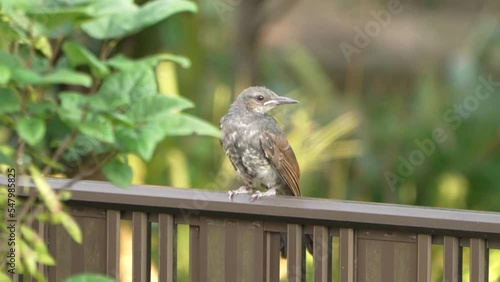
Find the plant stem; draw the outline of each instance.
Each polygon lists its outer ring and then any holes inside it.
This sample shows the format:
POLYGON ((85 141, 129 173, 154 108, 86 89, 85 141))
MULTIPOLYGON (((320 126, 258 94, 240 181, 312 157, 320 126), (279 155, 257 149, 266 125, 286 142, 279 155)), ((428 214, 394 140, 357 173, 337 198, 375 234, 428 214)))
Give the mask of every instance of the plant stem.
MULTIPOLYGON (((58 147, 55 152, 51 159, 53 163, 54 162, 57 162, 65 151, 75 139, 78 133, 78 129, 73 129, 71 132, 58 147)), ((51 165, 46 165, 42 172, 42 174, 46 176, 51 173, 52 169, 51 165)), ((88 108, 85 108, 82 112, 81 119, 80 117, 80 122, 86 121, 85 120, 88 112, 88 108)))
MULTIPOLYGON (((116 45, 116 41, 112 41, 106 40, 108 41, 104 41, 102 45, 99 53, 99 57, 101 61, 105 61, 113 49, 116 45)), ((101 84, 103 80, 96 78, 95 79, 87 95, 91 95, 95 93, 101 84)))
MULTIPOLYGON (((64 140, 58 147, 55 152, 51 159, 53 163, 54 162, 57 162, 60 158, 64 152, 66 150, 76 137, 78 132, 77 130, 73 130, 64 140)), ((43 168, 42 174, 46 176, 50 174, 52 170, 51 166, 47 164, 44 169, 43 168)))

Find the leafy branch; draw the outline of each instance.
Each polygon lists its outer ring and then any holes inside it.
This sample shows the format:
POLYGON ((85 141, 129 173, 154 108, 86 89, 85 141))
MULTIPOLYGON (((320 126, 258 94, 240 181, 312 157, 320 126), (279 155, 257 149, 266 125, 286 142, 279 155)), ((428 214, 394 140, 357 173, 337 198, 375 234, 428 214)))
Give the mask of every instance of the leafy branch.
MULTIPOLYGON (((111 182, 123 188, 131 184, 132 170, 128 163, 128 155, 137 155, 145 161, 150 160, 158 143, 170 136, 196 134, 218 137, 219 131, 209 123, 181 111, 194 106, 191 102, 181 97, 159 92, 154 68, 163 61, 170 61, 189 68, 189 60, 181 56, 169 54, 159 54, 139 59, 131 59, 119 54, 116 43, 179 12, 196 12, 197 8, 192 2, 181 0, 175 1, 157 0, 138 6, 132 2, 119 0, 62 2, 58 1, 43 1, 28 5, 0 0, 0 100, 0 128, 8 130, 11 142, 0 143, 0 170, 16 166, 17 176, 29 175, 35 187, 21 205, 16 215, 21 231, 19 254, 21 261, 18 267, 21 273, 29 274, 41 281, 46 281, 35 264, 54 265, 54 260, 45 246, 40 246, 41 236, 31 226, 35 220, 50 224, 61 224, 76 242, 81 242, 82 236, 78 225, 65 209, 62 201, 67 199, 67 190, 76 182, 101 172, 111 182), (63 188, 54 191, 44 178, 55 173, 71 178, 63 188), (91 42, 100 41, 100 49, 96 53, 91 42)), ((4 189, 0 189, 1 204, 7 203, 4 189)), ((5 236, 6 232, 0 232, 0 237, 5 236)), ((5 217, 3 208, 0 216, 5 217)), ((6 278, 2 272, 0 279, 6 278)))

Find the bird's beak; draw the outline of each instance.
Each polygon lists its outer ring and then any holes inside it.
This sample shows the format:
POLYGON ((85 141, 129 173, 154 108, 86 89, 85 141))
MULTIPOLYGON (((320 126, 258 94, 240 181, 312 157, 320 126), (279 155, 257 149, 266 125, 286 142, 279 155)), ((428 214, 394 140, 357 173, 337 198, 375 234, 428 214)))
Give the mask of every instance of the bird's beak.
POLYGON ((284 104, 291 104, 298 103, 298 101, 288 97, 283 96, 279 96, 275 98, 264 103, 264 106, 274 105, 273 106, 284 104))

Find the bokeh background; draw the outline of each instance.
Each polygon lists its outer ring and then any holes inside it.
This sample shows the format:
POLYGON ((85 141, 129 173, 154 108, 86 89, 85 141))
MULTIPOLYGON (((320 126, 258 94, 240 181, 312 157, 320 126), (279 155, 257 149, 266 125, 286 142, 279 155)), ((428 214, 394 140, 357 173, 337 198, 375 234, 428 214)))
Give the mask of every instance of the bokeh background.
MULTIPOLYGON (((286 132, 298 158, 302 170, 301 188, 305 196, 312 197, 499 211, 500 207, 500 25, 500 1, 435 1, 321 1, 280 1, 198 0, 199 12, 180 14, 127 40, 120 49, 135 57, 164 51, 186 56, 192 60, 192 67, 185 69, 165 64, 158 68, 162 87, 190 99, 197 105, 190 112, 217 124, 234 98, 249 85, 264 85, 281 95, 287 95, 299 100, 300 104, 276 109, 273 113, 286 132)), ((167 139, 156 152, 154 160, 147 164, 136 162, 135 182, 183 187, 192 187, 224 191, 237 185, 232 169, 215 138, 193 136, 167 139)))
MULTIPOLYGON (((186 56, 192 60, 192 67, 184 69, 165 63, 159 67, 160 85, 169 91, 190 98, 197 106, 190 112, 217 124, 234 98, 249 85, 264 85, 276 92, 299 100, 300 104, 276 109, 273 114, 285 130, 298 158, 302 170, 301 189, 304 196, 323 198, 494 211, 500 211, 500 1, 440 0, 413 1, 369 0, 354 1, 340 0, 282 0, 276 1, 198 0, 199 10, 197 14, 180 14, 127 40, 120 48, 131 56, 141 56, 165 51, 186 56)), ((150 164, 134 159, 134 182, 181 187, 191 187, 223 191, 238 187, 234 172, 215 138, 192 136, 167 139, 159 148, 150 164)), ((188 245, 179 229, 179 279, 186 279, 187 259, 181 245, 188 245)), ((490 279, 500 279, 500 266, 490 270, 490 279)), ((442 253, 436 249, 434 262, 439 264, 442 253)), ((500 260, 500 254, 491 254, 490 261, 500 260)), ((437 282, 442 279, 438 271, 432 275, 437 282)))
MULTIPOLYGON (((99 57, 103 60, 111 55, 123 55, 133 58, 169 53, 181 56, 173 58, 187 66, 187 57, 192 63, 185 69, 169 61, 160 63, 155 70, 160 94, 184 96, 197 106, 185 111, 214 125, 210 135, 216 135, 216 127, 231 103, 243 89, 253 85, 264 85, 279 94, 299 100, 299 104, 279 107, 271 112, 286 133, 301 166, 301 190, 304 197, 490 211, 500 212, 500 0, 193 0, 197 8, 180 3, 179 12, 156 25, 141 17, 138 24, 112 26, 121 34, 134 34, 123 39, 102 41, 77 29, 67 38, 80 42, 90 54, 100 48, 99 57)), ((95 1, 89 8, 65 9, 71 5, 84 6, 94 1, 80 0, 0 1, 0 50, 8 50, 21 57, 27 57, 25 65, 33 68, 27 84, 38 81, 35 75, 60 63, 63 69, 72 64, 58 49, 63 41, 61 35, 74 30, 57 25, 71 21, 78 25, 89 17, 89 10, 106 17, 106 9, 128 11, 154 0, 95 1), (59 38, 52 42, 44 36, 23 46, 22 34, 34 39, 39 24, 49 26, 53 24, 62 29, 52 35, 59 38), (10 6, 29 12, 38 24, 34 25, 18 14, 3 9, 10 6), (59 7, 64 11, 36 9, 37 4, 59 7), (50 56, 50 42, 54 45, 55 54, 50 56), (9 26, 17 21, 18 30, 9 26), (13 38, 20 41, 11 45, 13 38)), ((156 148, 153 159, 147 162, 134 155, 129 156, 128 163, 133 169, 133 183, 212 190, 222 193, 240 186, 232 167, 215 137, 192 135, 167 138, 156 148)), ((75 177, 87 160, 95 163, 93 148, 115 150, 99 145, 103 138, 95 127, 91 138, 79 140, 62 160, 71 169, 50 176, 75 177)), ((189 226, 179 224, 177 232, 177 282, 189 281, 189 226)), ((132 281, 132 250, 131 221, 123 220, 121 226, 121 281, 132 281)), ((43 136, 50 106, 42 104, 45 83, 49 89, 46 96, 60 94, 61 90, 55 81, 49 83, 45 75, 45 82, 28 97, 41 107, 35 117, 43 124, 34 126, 43 136)), ((30 154, 41 160, 63 136, 58 130, 71 134, 62 119, 60 124, 47 123, 51 132, 30 154)), ((17 141, 3 124, 0 129, 0 157, 12 156, 17 141)), ((442 281, 443 246, 432 245, 432 281, 442 281)), ((500 250, 489 250, 489 282, 500 282, 500 250)), ((156 223, 152 223, 152 278, 157 277, 158 261, 158 232, 156 223)), ((463 247, 463 281, 469 281, 469 247, 463 247)), ((0 101, 5 113, 18 113, 18 109, 4 110, 16 102, 15 94, 0 101)), ((19 115, 2 121, 16 130, 35 134, 33 130, 15 128, 19 115)), ((90 62, 90 74, 98 61, 93 55, 73 54, 90 62)), ((307 255, 307 281, 312 281, 312 257, 307 255)), ((338 256, 333 256, 333 281, 338 281, 338 256)), ((11 70, 3 65, 3 80, 9 82, 11 70)), ((106 180, 106 172, 87 177, 96 180, 106 180)), ((333 254, 338 254, 339 239, 333 239, 333 254)), ((87 93, 93 93, 101 82, 99 77, 87 93)), ((282 278, 286 277, 286 262, 282 260, 282 278)), ((118 169, 113 175, 128 182, 118 169)), ((100 35, 99 23, 91 28, 100 35)), ((80 110, 76 102, 67 109, 80 110)))

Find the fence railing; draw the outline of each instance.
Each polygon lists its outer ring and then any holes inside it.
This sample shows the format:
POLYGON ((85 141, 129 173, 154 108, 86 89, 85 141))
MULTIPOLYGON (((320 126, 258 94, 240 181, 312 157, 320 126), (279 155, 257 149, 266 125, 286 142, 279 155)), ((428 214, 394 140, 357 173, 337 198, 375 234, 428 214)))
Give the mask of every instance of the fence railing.
MULTIPOLYGON (((439 209, 422 207, 285 197, 271 197, 248 203, 248 196, 238 196, 231 202, 223 192, 148 186, 134 186, 128 189, 121 189, 104 182, 84 181, 72 186, 72 199, 67 204, 83 231, 83 244, 75 244, 62 228, 48 225, 39 228, 57 262, 57 266, 44 269, 49 281, 62 281, 71 274, 85 272, 102 273, 120 279, 120 227, 124 220, 131 221, 132 237, 132 281, 150 281, 151 251, 158 254, 158 281, 176 281, 177 226, 189 225, 189 280, 193 282, 279 281, 280 265, 280 233, 287 236, 287 281, 305 281, 306 272, 312 271, 314 281, 369 282, 418 282, 431 281, 433 245, 442 248, 443 281, 462 281, 463 266, 469 268, 469 282, 487 282, 490 267, 500 261, 489 261, 490 250, 500 249, 500 213, 439 209), (314 243, 313 267, 306 268, 303 241, 303 233, 312 234, 314 243), (151 250, 152 222, 158 229, 158 250, 151 250), (468 259, 463 259, 464 252, 469 255, 468 259)), ((68 180, 49 179, 52 188, 63 187, 68 180)), ((0 175, 0 185, 6 185, 7 179, 0 175)))

